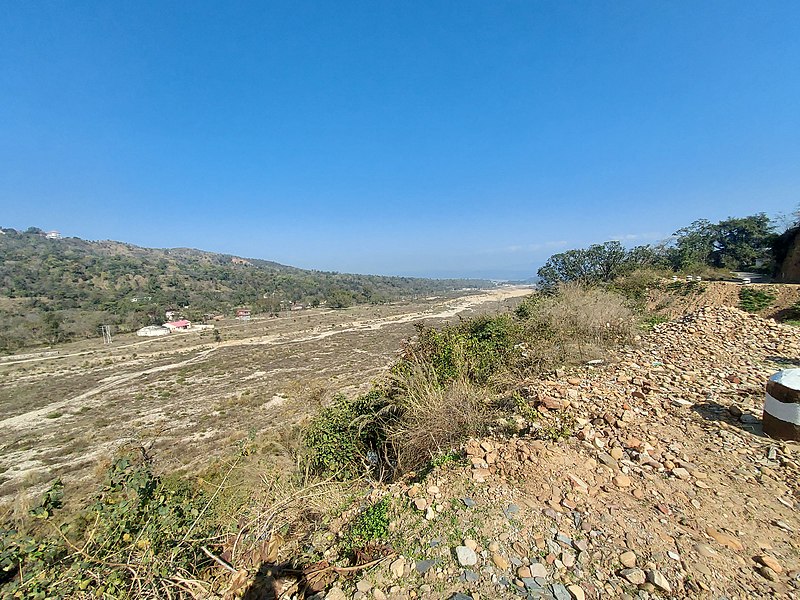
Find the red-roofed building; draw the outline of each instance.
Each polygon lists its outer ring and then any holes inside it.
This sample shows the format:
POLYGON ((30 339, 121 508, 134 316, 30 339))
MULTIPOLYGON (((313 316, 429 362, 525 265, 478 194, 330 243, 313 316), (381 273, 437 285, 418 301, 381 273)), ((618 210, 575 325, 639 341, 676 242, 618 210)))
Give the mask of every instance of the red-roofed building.
POLYGON ((191 322, 187 320, 180 320, 176 321, 164 323, 163 327, 170 329, 171 331, 178 330, 185 330, 191 328, 191 322))

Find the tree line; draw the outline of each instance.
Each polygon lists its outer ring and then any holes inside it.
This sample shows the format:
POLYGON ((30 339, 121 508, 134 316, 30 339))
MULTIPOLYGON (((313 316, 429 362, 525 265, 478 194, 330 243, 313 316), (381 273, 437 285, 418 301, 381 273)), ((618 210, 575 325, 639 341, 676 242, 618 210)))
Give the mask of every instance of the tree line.
POLYGON ((782 238, 777 232, 777 225, 764 212, 745 217, 725 219, 716 223, 705 220, 699 220, 675 232, 671 238, 659 244, 643 245, 627 249, 618 241, 611 241, 581 249, 574 249, 552 255, 537 272, 541 288, 549 290, 561 283, 576 281, 587 284, 609 282, 636 269, 649 268, 722 277, 732 271, 748 271, 770 273, 774 271, 780 258, 779 243, 782 238))

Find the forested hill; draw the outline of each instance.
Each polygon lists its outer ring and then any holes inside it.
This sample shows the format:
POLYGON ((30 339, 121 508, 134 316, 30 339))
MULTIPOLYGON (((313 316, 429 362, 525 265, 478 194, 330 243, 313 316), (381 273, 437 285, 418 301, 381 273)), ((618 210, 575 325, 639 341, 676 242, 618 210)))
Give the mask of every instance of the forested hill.
POLYGON ((113 241, 88 241, 77 238, 48 239, 40 229, 31 228, 23 232, 7 229, 0 229, 0 353, 25 347, 96 336, 101 324, 113 324, 117 331, 130 331, 147 324, 163 322, 166 309, 178 309, 183 317, 199 321, 209 314, 230 314, 238 307, 250 308, 254 313, 272 313, 298 306, 326 306, 340 308, 356 303, 381 303, 421 294, 434 294, 458 289, 487 287, 491 282, 479 280, 449 280, 345 274, 305 270, 263 260, 249 259, 191 249, 151 249, 113 241))

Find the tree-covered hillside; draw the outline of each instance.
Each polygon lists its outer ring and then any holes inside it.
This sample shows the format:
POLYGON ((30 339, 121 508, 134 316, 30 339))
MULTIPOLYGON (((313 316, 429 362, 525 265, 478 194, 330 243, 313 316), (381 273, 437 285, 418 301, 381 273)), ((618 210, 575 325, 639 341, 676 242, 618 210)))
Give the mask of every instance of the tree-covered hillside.
POLYGON ((416 295, 487 286, 490 282, 474 280, 437 280, 417 278, 357 275, 303 270, 264 260, 247 259, 190 249, 150 249, 113 241, 92 242, 77 238, 49 239, 36 227, 22 232, 3 228, 0 243, 0 353, 40 344, 48 344, 97 335, 101 324, 114 325, 117 331, 131 331, 144 325, 163 322, 166 309, 178 309, 181 315, 194 320, 201 320, 209 314, 230 314, 236 307, 246 307, 256 313, 272 313, 298 305, 341 308, 356 303, 382 303, 416 295))

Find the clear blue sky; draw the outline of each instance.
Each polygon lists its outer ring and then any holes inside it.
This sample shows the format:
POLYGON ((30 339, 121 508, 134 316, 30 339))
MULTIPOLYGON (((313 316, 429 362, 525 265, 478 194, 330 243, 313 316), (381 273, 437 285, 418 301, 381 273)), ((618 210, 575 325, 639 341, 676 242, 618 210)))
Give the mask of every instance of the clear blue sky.
POLYGON ((90 239, 118 239, 150 247, 188 246, 328 270, 411 275, 528 276, 553 252, 619 237, 630 244, 655 241, 696 219, 794 211, 800 201, 800 2, 709 1, 555 2, 436 1, 288 2, 70 2, 0 2, 0 226, 23 228, 32 225, 90 239))

